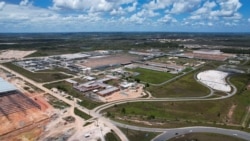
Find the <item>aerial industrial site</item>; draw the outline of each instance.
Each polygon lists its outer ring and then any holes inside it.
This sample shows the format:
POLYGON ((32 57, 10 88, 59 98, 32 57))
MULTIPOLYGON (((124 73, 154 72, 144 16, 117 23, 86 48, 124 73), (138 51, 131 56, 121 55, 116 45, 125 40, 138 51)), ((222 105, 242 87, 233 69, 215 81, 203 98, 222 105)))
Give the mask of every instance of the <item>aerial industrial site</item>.
POLYGON ((250 0, 0 0, 0 141, 250 141, 250 0))
MULTIPOLYGON (((28 140, 51 141, 57 140, 82 141, 98 140, 107 141, 116 140, 120 141, 133 140, 150 140, 154 141, 206 138, 210 138, 210 134, 219 138, 235 140, 249 140, 250 136, 249 131, 250 114, 249 103, 249 88, 250 58, 249 54, 239 53, 223 52, 224 47, 216 48, 202 46, 198 48, 192 43, 196 40, 187 40, 181 42, 181 46, 164 48, 160 47, 137 48, 117 49, 95 49, 47 55, 35 55, 44 50, 30 50, 6 49, 1 51, 0 56, 0 132, 0 140, 6 141, 13 140, 28 140)), ((168 44, 168 39, 151 39, 154 44, 168 44)))

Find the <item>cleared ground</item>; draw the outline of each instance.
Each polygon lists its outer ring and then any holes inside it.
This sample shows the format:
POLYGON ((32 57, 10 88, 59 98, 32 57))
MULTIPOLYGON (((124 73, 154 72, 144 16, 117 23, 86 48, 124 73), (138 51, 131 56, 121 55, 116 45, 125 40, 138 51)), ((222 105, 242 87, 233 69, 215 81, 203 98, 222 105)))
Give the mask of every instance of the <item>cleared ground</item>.
POLYGON ((128 89, 121 91, 116 92, 108 96, 104 97, 100 97, 101 100, 105 102, 109 102, 119 100, 131 98, 136 98, 141 97, 145 95, 143 92, 143 86, 141 85, 136 89, 128 89))
POLYGON ((151 60, 154 62, 162 63, 171 64, 184 66, 189 67, 194 67, 198 65, 200 65, 205 62, 199 61, 196 59, 187 58, 171 57, 167 57, 163 56, 165 57, 158 58, 151 60))
POLYGON ((213 89, 225 92, 230 92, 231 90, 231 88, 229 84, 228 85, 225 79, 226 79, 226 78, 229 74, 225 72, 214 70, 206 70, 208 71, 204 71, 197 74, 197 77, 198 81, 199 81, 204 84, 213 89))
POLYGON ((157 71, 141 68, 137 68, 133 69, 127 69, 127 70, 135 72, 137 72, 140 74, 134 77, 135 78, 136 78, 144 82, 149 83, 158 84, 166 81, 174 77, 178 75, 176 75, 166 72, 157 71))
POLYGON ((175 138, 168 140, 169 141, 246 141, 241 139, 240 139, 236 137, 223 135, 218 134, 206 133, 189 133, 191 134, 187 134, 183 136, 179 136, 175 138))
POLYGON ((7 67, 12 70, 22 75, 23 75, 28 78, 38 82, 48 82, 62 79, 69 78, 71 77, 61 73, 33 73, 22 68, 18 66, 11 63, 5 63, 3 64, 6 68, 7 67))
POLYGON ((19 59, 29 55, 37 51, 26 51, 12 50, 7 50, 0 53, 0 60, 3 59, 13 59, 11 58, 19 59))
POLYGON ((119 54, 115 55, 107 56, 99 58, 95 58, 87 59, 86 62, 80 64, 86 66, 93 68, 98 68, 104 66, 114 65, 119 64, 124 64, 131 63, 131 61, 134 61, 139 59, 139 57, 137 56, 126 54, 119 54))
MULTIPOLYGON (((49 118, 49 116, 44 112, 47 111, 51 108, 49 104, 45 101, 44 101, 42 97, 40 97, 36 96, 35 101, 35 102, 41 106, 41 110, 35 107, 27 109, 22 109, 21 111, 17 111, 8 115, 0 116, 0 140, 6 141, 11 139, 8 137, 14 138, 21 133, 26 133, 27 131, 29 132, 34 128, 39 127, 39 129, 37 129, 40 133, 42 127, 48 122, 49 118)), ((35 137, 36 139, 39 134, 35 137)), ((18 104, 17 104, 17 105, 21 106, 18 104)))

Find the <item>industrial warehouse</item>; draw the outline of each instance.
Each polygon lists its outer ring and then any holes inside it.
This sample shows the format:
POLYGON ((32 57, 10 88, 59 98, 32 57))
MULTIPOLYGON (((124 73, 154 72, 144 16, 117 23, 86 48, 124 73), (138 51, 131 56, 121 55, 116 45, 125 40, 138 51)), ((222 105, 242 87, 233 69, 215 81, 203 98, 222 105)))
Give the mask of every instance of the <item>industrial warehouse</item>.
POLYGON ((36 103, 32 100, 19 91, 11 84, 1 78, 0 79, 0 116, 6 116, 13 113, 17 112, 24 111, 31 108, 36 108, 40 109, 41 107, 36 103))

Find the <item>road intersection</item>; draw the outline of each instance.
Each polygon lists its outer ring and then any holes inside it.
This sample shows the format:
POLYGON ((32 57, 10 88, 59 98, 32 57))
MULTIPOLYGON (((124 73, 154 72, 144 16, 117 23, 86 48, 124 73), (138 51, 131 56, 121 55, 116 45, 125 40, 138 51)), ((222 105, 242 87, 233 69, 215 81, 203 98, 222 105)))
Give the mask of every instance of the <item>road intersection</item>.
MULTIPOLYGON (((229 79, 227 79, 227 82, 232 86, 233 90, 230 94, 229 92, 226 96, 217 97, 213 98, 208 98, 208 96, 198 97, 175 98, 140 98, 121 100, 110 102, 97 107, 92 110, 87 109, 79 105, 74 101, 65 98, 51 91, 46 88, 41 84, 27 78, 19 74, 14 71, 7 68, 1 65, 0 64, 0 68, 4 69, 28 82, 29 83, 37 87, 47 93, 59 99, 72 106, 76 107, 83 112, 90 114, 93 118, 90 119, 86 121, 89 121, 98 119, 98 121, 103 123, 111 129, 119 136, 122 141, 128 141, 128 138, 121 131, 117 126, 129 129, 136 130, 152 132, 163 132, 162 134, 153 139, 153 141, 160 141, 169 139, 174 137, 178 135, 181 135, 186 134, 192 132, 200 132, 217 133, 232 136, 236 136, 242 139, 249 140, 250 140, 250 135, 249 133, 237 130, 226 129, 211 127, 197 127, 175 128, 171 129, 157 128, 148 128, 124 124, 114 121, 111 120, 103 116, 101 112, 104 110, 113 106, 129 102, 143 102, 141 101, 150 102, 156 101, 158 102, 162 101, 166 102, 173 101, 204 101, 219 100, 223 99, 228 98, 236 94, 237 90, 235 86, 230 83, 229 79)), ((213 93, 213 90, 209 95, 210 97, 213 93)))

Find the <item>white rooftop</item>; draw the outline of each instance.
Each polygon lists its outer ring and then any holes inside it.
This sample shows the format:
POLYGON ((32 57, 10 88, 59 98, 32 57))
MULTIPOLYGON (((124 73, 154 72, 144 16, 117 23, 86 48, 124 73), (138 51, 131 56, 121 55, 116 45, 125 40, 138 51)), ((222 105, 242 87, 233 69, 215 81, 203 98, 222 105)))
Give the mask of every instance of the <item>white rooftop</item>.
POLYGON ((17 90, 17 88, 8 82, 1 78, 0 79, 0 93, 11 91, 17 90))
POLYGON ((76 53, 74 54, 67 54, 61 55, 61 57, 67 59, 67 60, 76 59, 85 58, 91 56, 86 54, 80 53, 76 53))

